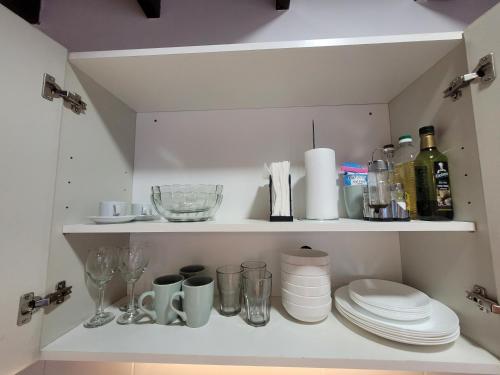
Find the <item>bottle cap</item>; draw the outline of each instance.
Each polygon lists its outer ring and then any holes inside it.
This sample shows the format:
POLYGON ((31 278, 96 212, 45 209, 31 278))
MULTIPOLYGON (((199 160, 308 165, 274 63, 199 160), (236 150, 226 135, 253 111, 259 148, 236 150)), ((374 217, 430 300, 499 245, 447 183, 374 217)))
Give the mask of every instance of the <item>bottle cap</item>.
POLYGON ((392 144, 386 144, 388 145, 384 145, 383 148, 384 152, 390 151, 394 151, 395 149, 394 145, 392 144))
POLYGON ((419 135, 431 134, 433 135, 435 134, 434 130, 434 126, 430 125, 432 126, 425 126, 420 128, 419 131, 419 135))
POLYGON ((399 144, 404 143, 409 143, 413 141, 412 136, 409 134, 405 134, 399 137, 399 144))

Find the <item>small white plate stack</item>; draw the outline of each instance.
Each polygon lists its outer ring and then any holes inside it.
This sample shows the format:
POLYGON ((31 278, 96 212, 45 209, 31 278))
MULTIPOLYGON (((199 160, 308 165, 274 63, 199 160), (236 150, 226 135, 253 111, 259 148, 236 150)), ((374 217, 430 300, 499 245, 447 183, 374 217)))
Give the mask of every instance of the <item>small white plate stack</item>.
POLYGON ((422 292, 406 285, 390 281, 371 279, 363 279, 352 282, 347 286, 337 289, 335 293, 335 305, 340 314, 352 323, 374 334, 391 340, 414 345, 438 345, 445 344, 455 341, 460 335, 459 321, 457 316, 453 311, 443 304, 430 298, 422 292))
POLYGON ((281 270, 282 302, 285 309, 291 316, 298 320, 306 322, 319 322, 325 319, 331 311, 332 305, 330 275, 329 255, 321 251, 305 248, 287 251, 281 254, 281 270))

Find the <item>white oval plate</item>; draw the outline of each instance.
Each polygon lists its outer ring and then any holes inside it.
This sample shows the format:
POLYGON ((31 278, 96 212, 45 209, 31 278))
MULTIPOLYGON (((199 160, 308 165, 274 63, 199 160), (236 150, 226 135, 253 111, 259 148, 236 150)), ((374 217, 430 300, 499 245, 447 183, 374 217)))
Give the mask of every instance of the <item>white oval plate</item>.
POLYGON ((358 300, 355 296, 350 296, 353 301, 358 305, 364 309, 376 315, 389 319, 405 321, 411 321, 429 318, 432 312, 430 308, 427 309, 422 312, 402 312, 385 309, 376 307, 362 302, 358 300))
POLYGON ((109 224, 124 223, 133 221, 136 217, 133 215, 126 215, 122 216, 89 216, 88 218, 93 221, 97 224, 109 224))
POLYGON ((350 314, 345 311, 337 304, 336 305, 337 309, 341 315, 353 324, 367 331, 376 335, 390 340, 407 344, 431 346, 432 345, 442 345, 450 343, 456 340, 460 335, 460 330, 459 328, 454 332, 450 335, 437 338, 420 338, 411 336, 397 335, 392 334, 373 328, 355 320, 350 314))
POLYGON ((160 216, 156 215, 139 215, 135 216, 135 221, 147 221, 160 220, 161 218, 160 216))
POLYGON ((373 306, 399 311, 406 311, 414 309, 422 309, 429 305, 430 299, 426 294, 416 289, 406 285, 388 280, 368 279, 355 280, 349 284, 349 293, 354 296, 360 301, 373 306))
POLYGON ((371 313, 357 305, 349 296, 348 289, 348 285, 335 290, 335 302, 339 305, 346 311, 357 318, 361 321, 370 324, 375 324, 378 328, 383 330, 405 334, 413 334, 431 336, 447 335, 456 331, 459 325, 459 321, 457 315, 453 311, 443 304, 435 300, 431 300, 432 308, 432 314, 428 319, 405 322, 387 319, 371 313))

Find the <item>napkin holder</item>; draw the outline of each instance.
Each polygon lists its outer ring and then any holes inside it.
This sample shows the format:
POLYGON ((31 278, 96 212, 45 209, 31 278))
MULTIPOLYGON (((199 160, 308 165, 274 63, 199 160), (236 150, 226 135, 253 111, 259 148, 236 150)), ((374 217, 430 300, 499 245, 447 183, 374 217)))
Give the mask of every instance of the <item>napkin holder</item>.
POLYGON ((288 183, 290 202, 290 211, 288 216, 278 216, 272 215, 273 199, 273 183, 272 178, 273 177, 269 176, 269 181, 270 203, 270 221, 273 222, 292 222, 293 220, 292 209, 292 204, 291 183, 291 175, 289 175, 288 178, 288 183))

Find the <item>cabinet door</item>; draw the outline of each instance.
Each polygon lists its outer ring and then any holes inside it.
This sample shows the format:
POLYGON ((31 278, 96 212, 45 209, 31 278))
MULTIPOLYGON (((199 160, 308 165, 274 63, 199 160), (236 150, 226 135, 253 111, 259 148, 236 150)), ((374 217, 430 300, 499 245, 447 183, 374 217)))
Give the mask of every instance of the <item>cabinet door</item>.
POLYGON ((0 148, 0 245, 2 260, 0 264, 0 294, 2 298, 2 307, 0 311, 0 374, 14 374, 39 358, 40 335, 43 312, 35 313, 31 322, 23 326, 16 326, 20 295, 29 292, 42 295, 55 286, 46 286, 50 229, 52 213, 62 106, 60 100, 51 102, 41 97, 41 92, 43 73, 50 73, 63 85, 67 52, 62 46, 51 40, 26 22, 0 5, 0 148))
POLYGON ((489 294, 495 298, 500 297, 500 200, 498 195, 500 184, 500 79, 500 71, 500 4, 496 6, 468 27, 465 33, 466 50, 469 70, 473 70, 480 58, 485 55, 492 52, 495 54, 497 79, 489 84, 471 84, 471 91, 479 153, 488 227, 492 257, 492 263, 495 276, 496 290, 488 290, 489 294))

